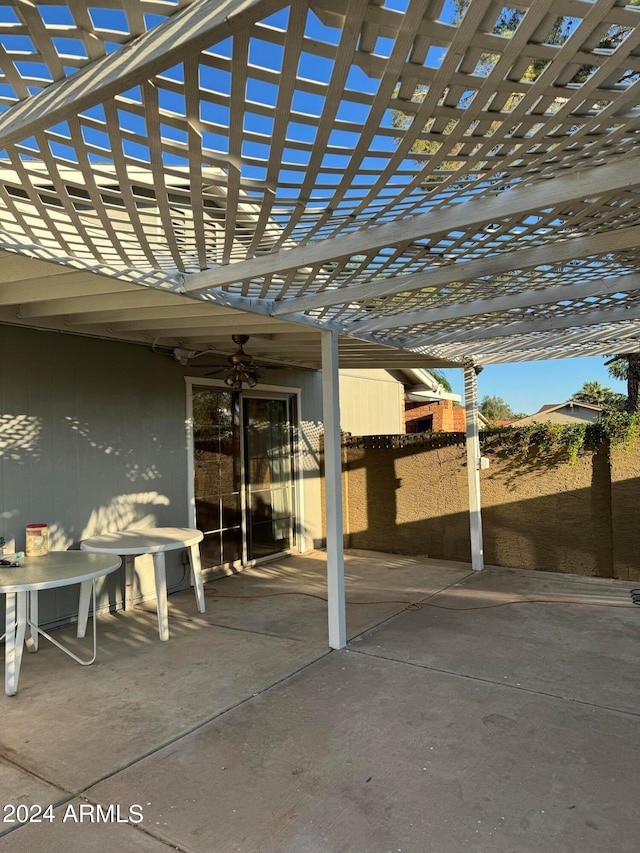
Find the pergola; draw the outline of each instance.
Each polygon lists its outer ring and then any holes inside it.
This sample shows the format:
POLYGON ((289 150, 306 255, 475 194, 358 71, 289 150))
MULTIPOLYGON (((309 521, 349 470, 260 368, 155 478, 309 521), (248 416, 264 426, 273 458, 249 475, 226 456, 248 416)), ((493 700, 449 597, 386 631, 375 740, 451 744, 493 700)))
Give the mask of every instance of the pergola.
MULTIPOLYGON (((0 11, 0 321, 163 346, 228 351, 232 332, 251 333, 252 354, 265 361, 323 369, 327 431, 327 494, 334 507, 340 506, 337 365, 368 367, 464 366, 467 392, 474 565, 482 565, 479 514, 475 368, 480 364, 640 351, 639 154, 640 6, 612 0, 519 0, 507 6, 490 0, 170 0, 55 0, 36 3, 12 0, 0 11)), ((328 516, 331 645, 345 644, 338 510, 328 516)))

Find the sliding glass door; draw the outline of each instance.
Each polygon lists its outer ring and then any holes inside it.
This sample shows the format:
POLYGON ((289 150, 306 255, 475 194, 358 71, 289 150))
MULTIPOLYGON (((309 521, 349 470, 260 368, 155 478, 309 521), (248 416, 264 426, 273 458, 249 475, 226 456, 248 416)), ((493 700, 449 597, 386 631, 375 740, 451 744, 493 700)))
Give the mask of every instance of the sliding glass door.
POLYGON ((196 525, 205 535, 200 549, 204 567, 235 567, 288 550, 293 545, 294 505, 292 399, 287 397, 244 396, 240 393, 206 386, 193 386, 193 409, 195 496, 196 525))
POLYGON ((292 546, 293 510, 292 445, 290 401, 283 399, 245 398, 243 402, 245 453, 247 521, 247 550, 249 559, 257 559, 287 550, 292 546))
POLYGON ((238 393, 205 387, 193 388, 193 407, 195 494, 196 525, 205 535, 200 547, 203 567, 240 565, 243 561, 243 517, 242 494, 242 446, 240 424, 240 402, 238 393))

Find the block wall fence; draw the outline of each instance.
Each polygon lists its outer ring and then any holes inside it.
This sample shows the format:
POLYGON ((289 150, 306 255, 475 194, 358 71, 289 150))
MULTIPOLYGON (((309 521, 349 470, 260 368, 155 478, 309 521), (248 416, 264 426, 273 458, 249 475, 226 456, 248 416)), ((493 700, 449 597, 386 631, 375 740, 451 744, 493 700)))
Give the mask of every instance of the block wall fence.
MULTIPOLYGON (((482 508, 485 564, 629 580, 640 580, 640 441, 630 451, 603 443, 595 453, 584 452, 574 464, 541 458, 504 457, 502 452, 485 445, 481 451, 490 459, 490 469, 481 471, 482 508)), ((464 434, 426 434, 422 435, 347 437, 342 441, 345 547, 470 562, 470 548, 466 459, 464 434)))

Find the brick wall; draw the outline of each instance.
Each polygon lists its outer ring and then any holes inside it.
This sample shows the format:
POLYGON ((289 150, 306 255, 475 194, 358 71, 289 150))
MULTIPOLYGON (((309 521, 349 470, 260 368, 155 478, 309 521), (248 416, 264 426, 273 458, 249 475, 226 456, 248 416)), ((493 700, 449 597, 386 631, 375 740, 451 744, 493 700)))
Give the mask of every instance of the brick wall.
POLYGON ((414 402, 407 403, 405 407, 405 431, 410 434, 418 431, 418 422, 428 417, 432 417, 432 432, 456 432, 465 430, 465 408, 457 405, 455 406, 451 400, 441 400, 426 403, 414 402))

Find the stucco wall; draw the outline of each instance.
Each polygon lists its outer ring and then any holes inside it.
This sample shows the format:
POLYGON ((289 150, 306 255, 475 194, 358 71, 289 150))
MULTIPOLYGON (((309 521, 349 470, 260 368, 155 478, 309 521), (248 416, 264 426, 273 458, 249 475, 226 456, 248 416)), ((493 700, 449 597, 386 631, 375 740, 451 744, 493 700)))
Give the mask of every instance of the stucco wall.
MULTIPOLYGON (((640 447, 631 456, 620 450, 614 450, 610 475, 608 449, 604 446, 596 455, 584 454, 575 465, 547 464, 540 460, 533 464, 506 459, 489 450, 484 451, 491 458, 491 469, 481 472, 485 560, 487 564, 606 577, 640 579, 640 527, 638 517, 640 502, 640 447)), ((470 561, 466 456, 462 435, 457 446, 419 446, 400 449, 380 447, 355 447, 345 450, 344 487, 347 504, 345 519, 346 543, 351 547, 470 561)))

